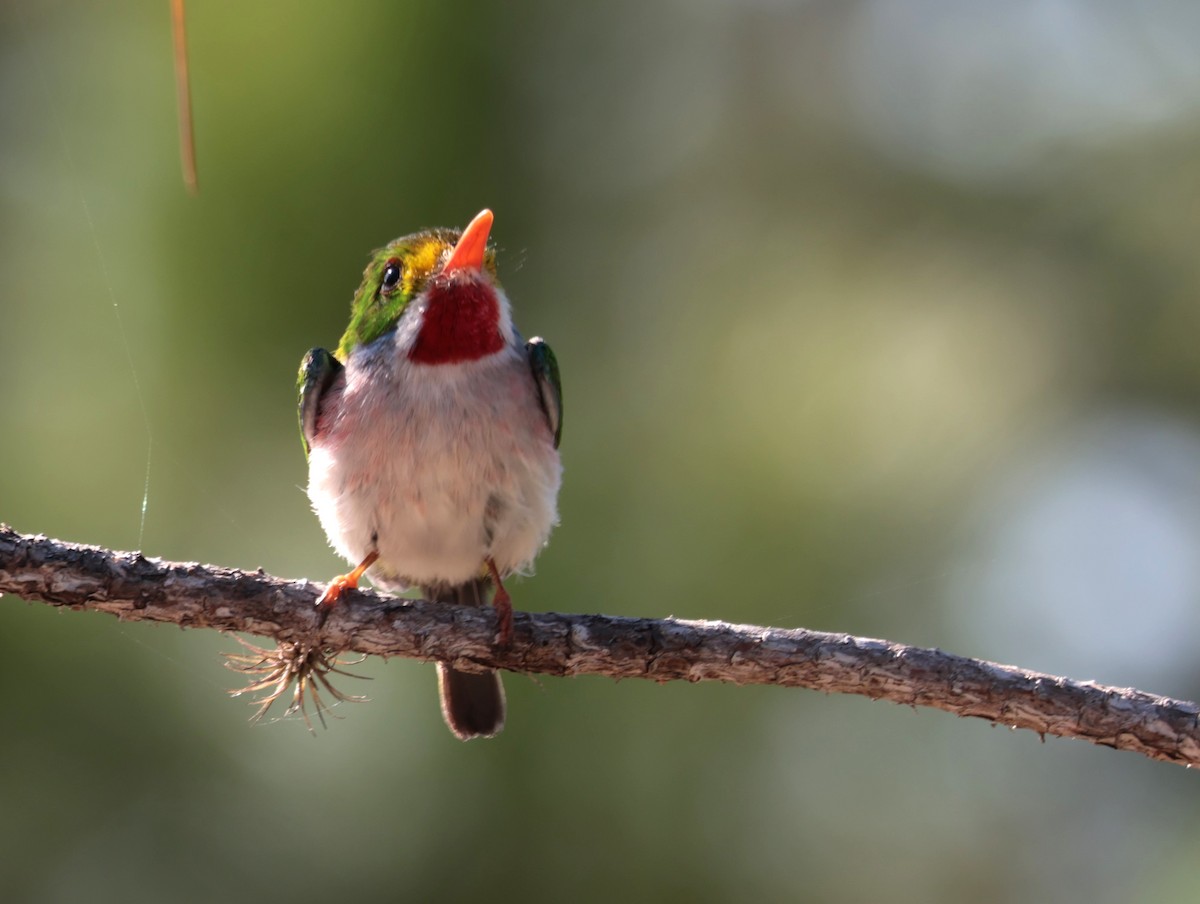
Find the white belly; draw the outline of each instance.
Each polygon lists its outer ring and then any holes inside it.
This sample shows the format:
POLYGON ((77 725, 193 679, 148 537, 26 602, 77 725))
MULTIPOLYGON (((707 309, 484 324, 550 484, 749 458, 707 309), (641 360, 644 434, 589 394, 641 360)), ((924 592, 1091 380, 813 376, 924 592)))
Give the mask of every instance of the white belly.
POLYGON ((380 553, 371 578, 391 589, 420 584, 461 584, 479 576, 489 555, 502 575, 528 569, 557 522, 556 499, 561 479, 561 465, 522 349, 509 348, 480 361, 447 365, 416 365, 396 357, 390 346, 358 351, 347 364, 345 387, 323 407, 318 440, 310 450, 309 496, 333 547, 355 565, 374 548, 380 553))

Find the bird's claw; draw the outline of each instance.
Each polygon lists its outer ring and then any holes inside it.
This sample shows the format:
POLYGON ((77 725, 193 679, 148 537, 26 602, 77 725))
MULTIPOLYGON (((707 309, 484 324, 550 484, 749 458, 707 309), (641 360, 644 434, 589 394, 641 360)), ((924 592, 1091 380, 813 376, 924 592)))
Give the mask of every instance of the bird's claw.
POLYGON ((511 606, 511 601, 506 593, 503 594, 504 605, 500 605, 501 594, 499 591, 494 602, 497 618, 497 631, 494 642, 498 647, 507 648, 511 646, 513 641, 513 610, 511 606))
POLYGON ((317 601, 316 606, 324 610, 326 614, 348 591, 356 590, 365 572, 379 559, 379 552, 375 550, 368 554, 360 564, 349 573, 337 576, 331 581, 322 595, 317 601))
POLYGON ((505 648, 512 646, 513 636, 513 610, 510 596, 504 587, 499 573, 494 561, 489 558, 486 563, 497 588, 492 600, 497 618, 497 632, 493 641, 498 647, 505 648))
POLYGON ((317 600, 315 605, 322 609, 330 609, 338 603, 344 594, 351 590, 357 589, 357 581, 353 580, 350 574, 336 576, 331 580, 321 597, 317 600))

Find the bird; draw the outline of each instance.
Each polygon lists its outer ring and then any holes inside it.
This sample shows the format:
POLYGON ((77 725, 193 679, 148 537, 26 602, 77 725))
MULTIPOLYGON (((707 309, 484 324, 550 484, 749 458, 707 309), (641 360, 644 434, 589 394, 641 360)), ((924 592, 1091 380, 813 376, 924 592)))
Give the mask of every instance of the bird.
MULTIPOLYGON (((510 302, 496 275, 495 248, 488 244, 494 216, 485 208, 462 230, 431 228, 397 239, 373 254, 352 300, 350 322, 334 353, 315 347, 303 357, 298 379, 299 420, 309 473, 307 495, 332 547, 355 567, 332 581, 317 604, 325 613, 366 576, 377 586, 394 594, 415 587, 430 601, 482 607, 491 599, 497 618, 496 645, 510 646, 513 634, 511 598, 502 582, 513 574, 527 574, 558 522, 557 502, 561 481, 562 386, 556 357, 543 338, 524 340, 514 325, 510 302)), ((451 732, 461 740, 497 735, 504 726, 507 704, 498 672, 467 672, 437 663, 441 712, 451 732)))

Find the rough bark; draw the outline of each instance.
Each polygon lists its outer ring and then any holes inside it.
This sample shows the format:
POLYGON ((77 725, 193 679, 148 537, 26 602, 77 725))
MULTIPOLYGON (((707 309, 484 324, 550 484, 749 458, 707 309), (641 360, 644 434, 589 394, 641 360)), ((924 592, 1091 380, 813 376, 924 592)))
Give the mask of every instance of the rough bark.
MULTIPOLYGON (((562 676, 593 674, 611 677, 763 684, 863 695, 907 705, 925 706, 1048 735, 1076 738, 1187 766, 1200 764, 1200 708, 1195 703, 1057 677, 928 649, 842 634, 697 621, 544 613, 515 613, 513 645, 503 650, 494 647, 495 617, 487 610, 389 598, 361 590, 333 609, 321 632, 330 647, 367 654, 446 661, 463 670, 490 668, 562 676)), ((53 605, 107 612, 117 617, 247 633, 284 641, 308 638, 317 627, 314 603, 322 587, 310 583, 194 563, 175 563, 18 533, 0 524, 0 592, 53 605)))

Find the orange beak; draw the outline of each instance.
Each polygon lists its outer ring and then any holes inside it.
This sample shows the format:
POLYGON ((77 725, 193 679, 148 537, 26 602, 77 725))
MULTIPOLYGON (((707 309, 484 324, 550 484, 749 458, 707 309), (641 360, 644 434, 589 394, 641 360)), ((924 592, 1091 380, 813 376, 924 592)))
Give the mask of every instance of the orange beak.
POLYGON ((465 269, 480 271, 483 267, 487 243, 494 217, 490 209, 484 209, 474 218, 462 233, 442 271, 448 273, 458 270, 465 269))

